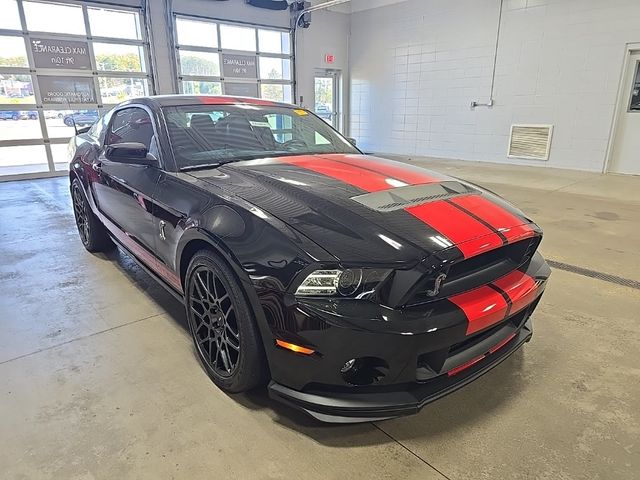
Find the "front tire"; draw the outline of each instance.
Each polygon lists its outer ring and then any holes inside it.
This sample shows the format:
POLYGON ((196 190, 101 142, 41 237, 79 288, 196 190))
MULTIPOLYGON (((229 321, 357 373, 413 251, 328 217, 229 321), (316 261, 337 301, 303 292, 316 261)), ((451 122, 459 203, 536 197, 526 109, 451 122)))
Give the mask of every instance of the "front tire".
POLYGON ((115 246, 111 240, 104 226, 95 215, 92 211, 80 182, 77 178, 72 181, 71 191, 75 220, 81 240, 85 248, 90 252, 101 252, 111 250, 115 246))
POLYGON ((185 302, 189 326, 198 356, 207 373, 214 383, 224 391, 231 393, 247 391, 264 383, 267 374, 266 361, 260 336, 250 307, 240 285, 230 268, 209 250, 201 250, 194 255, 187 270, 185 286, 185 302))

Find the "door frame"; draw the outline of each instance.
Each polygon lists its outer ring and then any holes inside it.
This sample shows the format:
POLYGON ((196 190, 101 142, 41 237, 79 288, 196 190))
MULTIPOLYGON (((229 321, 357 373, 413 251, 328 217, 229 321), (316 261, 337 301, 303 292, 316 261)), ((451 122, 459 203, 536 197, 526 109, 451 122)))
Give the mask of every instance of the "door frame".
POLYGON ((334 115, 335 125, 333 121, 331 124, 337 131, 344 133, 344 128, 345 124, 343 108, 344 109, 342 86, 342 73, 340 70, 332 69, 318 69, 314 71, 313 78, 314 100, 314 112, 315 110, 315 82, 316 78, 331 78, 333 83, 333 107, 332 115, 334 115))
POLYGON ((619 77, 615 107, 612 120, 607 148, 602 173, 617 173, 611 172, 613 152, 621 118, 623 112, 626 112, 627 107, 629 92, 624 90, 626 77, 629 73, 629 56, 634 53, 640 51, 640 42, 625 43, 624 53, 622 60, 621 71, 619 77))

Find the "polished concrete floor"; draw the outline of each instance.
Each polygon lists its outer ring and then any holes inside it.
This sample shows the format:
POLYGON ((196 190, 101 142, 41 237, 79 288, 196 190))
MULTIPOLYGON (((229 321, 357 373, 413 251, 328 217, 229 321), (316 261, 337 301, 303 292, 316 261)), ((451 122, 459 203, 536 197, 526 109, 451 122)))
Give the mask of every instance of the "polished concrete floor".
MULTIPOLYGON (((471 385, 426 407, 416 416, 372 424, 337 426, 320 424, 269 400, 263 391, 230 397, 215 388, 203 373, 194 355, 181 307, 124 254, 90 255, 83 249, 75 231, 66 178, 0 183, 0 479, 319 478, 486 479, 640 479, 640 290, 556 269, 535 317, 535 339, 507 361, 471 385)), ((607 176, 555 170, 411 159, 484 185, 514 201, 546 228, 542 252, 553 260, 640 281, 640 178, 607 176)))

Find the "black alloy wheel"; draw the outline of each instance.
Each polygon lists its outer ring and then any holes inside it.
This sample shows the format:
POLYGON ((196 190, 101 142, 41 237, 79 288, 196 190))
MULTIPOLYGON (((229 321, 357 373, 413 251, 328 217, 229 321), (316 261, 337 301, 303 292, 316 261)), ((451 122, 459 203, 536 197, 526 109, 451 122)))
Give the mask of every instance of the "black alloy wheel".
POLYGON ((235 372, 241 354, 240 333, 238 327, 236 313, 227 289, 215 272, 205 266, 199 266, 193 273, 193 280, 190 285, 189 302, 194 321, 193 330, 198 349, 210 368, 222 377, 229 377, 235 372))
POLYGON ((82 243, 86 246, 89 241, 91 231, 90 233, 89 219, 87 216, 87 208, 84 199, 84 195, 78 184, 74 182, 71 188, 71 194, 73 198, 73 212, 76 217, 76 224, 82 243))
POLYGON ((268 369, 260 335, 251 309, 240 284, 230 267, 210 250, 201 250, 194 255, 187 270, 185 290, 185 304, 189 326, 197 353, 207 373, 216 385, 225 391, 232 393, 242 392, 263 384, 267 376, 268 369))
POLYGON ((85 248, 90 252, 105 251, 115 247, 108 235, 105 228, 91 210, 89 206, 83 189, 78 179, 74 179, 71 186, 71 192, 75 221, 82 242, 85 248))

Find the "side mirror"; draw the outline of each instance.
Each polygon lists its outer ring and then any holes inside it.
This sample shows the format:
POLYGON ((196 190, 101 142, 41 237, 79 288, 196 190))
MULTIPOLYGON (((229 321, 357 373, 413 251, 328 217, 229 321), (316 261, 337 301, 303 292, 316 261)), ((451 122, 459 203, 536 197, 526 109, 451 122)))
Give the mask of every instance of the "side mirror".
POLYGON ((110 160, 116 162, 143 165, 155 165, 157 161, 154 156, 149 155, 147 148, 144 144, 135 142, 127 142, 123 143, 105 146, 105 157, 110 160))
POLYGON ((349 137, 347 139, 349 143, 353 145, 353 146, 357 146, 357 140, 355 138, 349 137))

